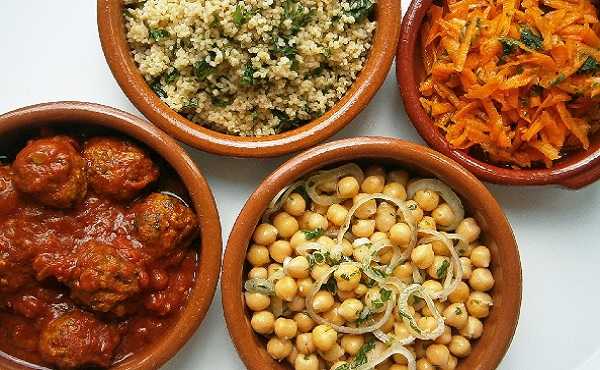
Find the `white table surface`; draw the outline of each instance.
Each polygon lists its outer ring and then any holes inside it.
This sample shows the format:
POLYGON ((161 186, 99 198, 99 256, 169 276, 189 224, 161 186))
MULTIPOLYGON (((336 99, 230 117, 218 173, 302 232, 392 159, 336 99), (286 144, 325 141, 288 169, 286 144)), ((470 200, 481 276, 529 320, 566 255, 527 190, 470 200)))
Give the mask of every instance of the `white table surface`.
MULTIPOLYGON (((553 187, 535 188, 488 186, 503 207, 514 229, 521 253, 524 283, 523 301, 519 325, 511 347, 499 369, 506 370, 555 370, 570 369, 587 370, 600 369, 600 335, 596 334, 600 329, 597 311, 600 304, 599 283, 600 255, 600 182, 577 192, 553 187)), ((63 100, 75 100, 101 103, 140 115, 123 93, 113 78, 102 54, 96 28, 96 2, 92 0, 0 0, 0 113, 35 103, 63 100)), ((225 242, 239 211, 247 198, 263 178, 287 158, 263 160, 221 158, 186 147, 208 179, 218 203, 225 242)), ((222 313, 221 294, 217 291, 213 304, 199 331, 163 369, 244 369, 228 336, 222 313)), ((367 109, 335 137, 339 138, 366 135, 386 135, 423 143, 405 115, 392 72, 367 109)))

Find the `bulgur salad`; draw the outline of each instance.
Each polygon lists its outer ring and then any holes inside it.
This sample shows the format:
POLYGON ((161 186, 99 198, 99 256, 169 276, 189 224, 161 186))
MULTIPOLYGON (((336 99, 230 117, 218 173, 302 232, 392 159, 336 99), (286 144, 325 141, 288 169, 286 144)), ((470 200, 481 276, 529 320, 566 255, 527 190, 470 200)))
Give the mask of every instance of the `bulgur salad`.
POLYGON ((376 26, 372 16, 375 4, 373 0, 192 0, 124 0, 124 15, 127 39, 134 59, 142 75, 158 96, 173 109, 196 123, 224 133, 243 136, 261 136, 279 133, 299 126, 322 115, 341 99, 364 66, 376 26))

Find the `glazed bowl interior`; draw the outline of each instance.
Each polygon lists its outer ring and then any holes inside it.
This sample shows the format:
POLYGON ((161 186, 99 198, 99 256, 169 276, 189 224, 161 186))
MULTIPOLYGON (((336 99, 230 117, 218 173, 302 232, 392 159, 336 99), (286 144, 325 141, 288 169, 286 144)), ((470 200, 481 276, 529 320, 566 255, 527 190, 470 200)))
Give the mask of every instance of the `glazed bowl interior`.
MULTIPOLYGON (((212 194, 202 175, 185 152, 173 140, 145 121, 122 111, 94 104, 73 102, 61 102, 28 107, 0 116, 0 146, 3 150, 1 154, 11 158, 26 144, 27 140, 45 134, 71 134, 77 136, 86 136, 107 135, 128 138, 147 148, 161 170, 158 188, 171 191, 179 195, 196 211, 200 228, 200 237, 192 243, 198 251, 198 263, 195 280, 184 307, 174 314, 169 328, 165 331, 164 336, 142 350, 122 360, 110 368, 115 370, 156 369, 166 362, 184 345, 201 323, 212 301, 219 274, 222 245, 219 219, 212 194)), ((0 368, 10 370, 31 368, 16 359, 11 360, 4 355, 0 357, 0 368)))
POLYGON ((401 15, 400 0, 380 0, 376 2, 375 18, 378 22, 372 45, 364 67, 351 87, 335 105, 320 117, 298 128, 278 134, 260 137, 243 137, 217 132, 193 122, 174 111, 155 94, 148 85, 139 71, 131 54, 126 38, 124 24, 122 18, 122 0, 98 0, 98 24, 100 37, 105 57, 119 85, 132 102, 149 120, 174 137, 192 146, 216 154, 241 157, 273 157, 297 151, 312 146, 329 137, 347 125, 368 104, 384 81, 394 57, 400 30, 401 15))
POLYGON ((397 79, 407 112, 414 126, 426 142, 433 148, 457 161, 482 180, 496 183, 516 185, 536 185, 557 184, 572 188, 579 188, 587 185, 600 178, 600 131, 596 132, 590 139, 590 147, 586 150, 581 149, 567 154, 560 160, 555 162, 552 168, 515 169, 492 164, 483 160, 481 155, 468 151, 453 149, 446 140, 443 133, 433 125, 432 121, 419 102, 420 94, 418 88, 421 81, 426 77, 421 50, 422 25, 433 2, 432 0, 415 0, 411 4, 403 20, 397 56, 397 79))
POLYGON ((496 284, 490 294, 494 297, 494 306, 484 324, 484 334, 473 346, 472 355, 460 361, 457 369, 464 370, 471 369, 484 370, 496 368, 508 348, 516 327, 520 308, 522 283, 519 254, 511 228, 499 205, 485 187, 471 174, 452 160, 424 147, 389 138, 356 138, 333 142, 314 148, 291 159, 266 178, 247 202, 236 222, 230 236, 225 255, 222 285, 223 303, 228 328, 242 360, 250 370, 269 369, 291 369, 284 363, 277 363, 266 351, 265 340, 253 332, 249 320, 249 313, 245 308, 242 288, 244 279, 250 267, 245 261, 245 256, 253 231, 272 198, 284 187, 305 175, 319 169, 331 167, 352 161, 361 164, 384 164, 388 169, 401 168, 420 176, 436 177, 447 183, 462 199, 467 213, 477 220, 482 229, 483 240, 490 248, 493 262, 490 268, 496 280, 496 284))

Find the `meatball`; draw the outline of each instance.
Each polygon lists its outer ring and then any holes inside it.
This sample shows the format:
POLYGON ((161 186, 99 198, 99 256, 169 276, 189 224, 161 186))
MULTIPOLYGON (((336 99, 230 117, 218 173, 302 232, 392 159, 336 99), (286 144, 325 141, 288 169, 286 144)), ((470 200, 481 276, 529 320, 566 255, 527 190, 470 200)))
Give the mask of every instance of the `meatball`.
POLYGON ((141 291, 141 280, 145 272, 137 265, 121 257, 113 246, 95 241, 90 241, 76 250, 74 258, 74 267, 71 272, 70 278, 65 282, 71 289, 71 298, 98 311, 107 312, 116 307, 119 303, 141 291))
POLYGON ((95 137, 86 142, 83 152, 83 156, 87 162, 88 168, 88 180, 90 185, 96 193, 108 196, 117 200, 131 200, 143 189, 158 178, 159 171, 146 152, 129 141, 108 137, 95 137))
POLYGON ((168 254, 178 247, 185 247, 192 240, 196 233, 197 225, 196 217, 192 210, 180 200, 173 196, 161 193, 152 193, 139 203, 134 206, 135 218, 135 229, 137 238, 147 247, 151 249, 152 254, 156 257, 164 256, 168 254))
POLYGON ((9 166, 2 166, 0 169, 0 215, 4 215, 10 213, 16 209, 18 205, 18 194, 14 186, 12 178, 13 174, 9 166))
POLYGON ((113 353, 119 343, 120 339, 117 329, 100 321, 90 314, 79 310, 75 310, 51 321, 42 329, 39 341, 39 351, 42 359, 62 369, 71 369, 86 366, 108 367, 112 363, 113 353))
POLYGON ((31 196, 44 205, 57 208, 70 208, 86 196, 87 184, 85 166, 85 162, 76 150, 74 140, 64 136, 57 136, 30 141, 27 146, 18 153, 13 164, 13 170, 15 175, 13 179, 18 190, 31 196))

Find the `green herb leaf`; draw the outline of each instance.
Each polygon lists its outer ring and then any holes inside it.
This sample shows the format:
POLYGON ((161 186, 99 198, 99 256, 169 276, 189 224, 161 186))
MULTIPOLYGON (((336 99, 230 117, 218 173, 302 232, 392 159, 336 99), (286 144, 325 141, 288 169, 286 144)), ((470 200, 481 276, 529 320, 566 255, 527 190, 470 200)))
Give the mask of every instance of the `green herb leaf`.
POLYGON ((307 240, 312 240, 316 239, 324 234, 324 230, 321 228, 315 228, 317 229, 309 230, 303 230, 303 234, 304 233, 307 240))
POLYGON ((156 80, 150 84, 151 89, 161 98, 165 98, 167 97, 167 93, 164 91, 160 82, 158 79, 156 80))
POLYGON ((455 310, 455 315, 461 315, 462 313, 462 311, 460 307, 456 307, 455 310))
POLYGON ((162 39, 163 38, 170 36, 170 33, 167 31, 163 29, 150 29, 149 32, 150 37, 155 41, 158 41, 162 39))
POLYGON ((335 278, 332 276, 327 282, 327 283, 323 285, 323 288, 332 293, 335 294, 337 290, 337 284, 335 278))
POLYGON ((566 78, 566 77, 563 73, 559 73, 557 77, 550 83, 550 87, 557 85, 563 82, 566 78))
POLYGON ((195 98, 191 98, 183 105, 182 110, 186 112, 190 113, 194 111, 198 108, 198 99, 194 97, 195 98))
POLYGON ((536 33, 529 27, 523 26, 520 31, 521 33, 521 42, 527 46, 532 49, 539 50, 543 49, 543 38, 536 33))
POLYGON ((369 321, 373 316, 374 314, 375 313, 367 309, 364 309, 359 316, 359 317, 356 321, 356 322, 358 325, 363 324, 363 323, 369 321))
POLYGON ((290 119, 287 114, 279 110, 275 109, 271 109, 272 114, 279 119, 279 124, 276 130, 280 132, 286 131, 291 129, 296 128, 307 122, 307 120, 295 119, 290 119))
POLYGON ((441 279, 441 278, 445 278, 446 274, 447 274, 447 270, 450 265, 451 264, 447 261, 449 260, 444 260, 440 266, 438 268, 436 272, 437 277, 441 279))
POLYGON ((256 81, 253 75, 256 71, 253 66, 252 63, 249 62, 244 68, 242 76, 240 81, 242 85, 253 85, 257 82, 256 81))
POLYGON ((164 77, 165 83, 169 84, 177 80, 180 74, 178 70, 176 68, 172 68, 164 77))
POLYGON ((214 72, 215 68, 211 66, 208 62, 207 62, 203 60, 197 62, 193 64, 194 70, 194 75, 201 81, 205 80, 208 76, 214 72))
POLYGON ((375 2, 370 0, 350 0, 349 3, 350 7, 347 14, 353 17, 356 22, 360 22, 371 14, 374 8, 375 2))
POLYGON ((284 5, 284 18, 291 20, 291 30, 292 34, 296 34, 302 27, 306 25, 312 16, 313 12, 301 4, 294 0, 287 0, 284 5))
POLYGON ((380 291, 381 300, 384 302, 387 302, 391 297, 391 290, 388 290, 384 288, 381 288, 380 291))
POLYGON ((235 9, 232 16, 233 16, 233 20, 234 22, 238 27, 245 23, 253 16, 253 12, 246 9, 244 5, 240 4, 238 4, 235 9))
POLYGON ((229 100, 217 97, 212 97, 211 100, 213 105, 219 107, 225 107, 231 104, 232 102, 229 100))
POLYGON ((589 56, 581 67, 578 69, 577 74, 589 74, 587 73, 594 74, 600 71, 600 64, 597 60, 590 56, 589 56))
POLYGON ((352 368, 357 368, 367 363, 368 359, 367 354, 375 348, 375 341, 372 337, 362 346, 356 355, 352 364, 352 368))
POLYGON ((520 42, 519 41, 512 38, 504 37, 503 37, 498 40, 501 42, 503 50, 503 57, 505 57, 511 54, 519 49, 520 42))

